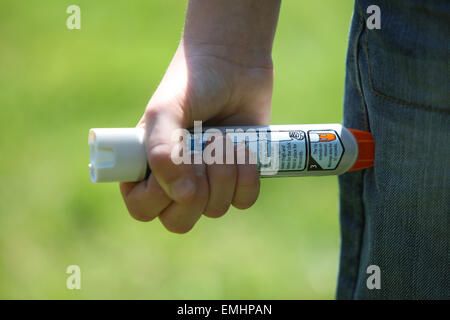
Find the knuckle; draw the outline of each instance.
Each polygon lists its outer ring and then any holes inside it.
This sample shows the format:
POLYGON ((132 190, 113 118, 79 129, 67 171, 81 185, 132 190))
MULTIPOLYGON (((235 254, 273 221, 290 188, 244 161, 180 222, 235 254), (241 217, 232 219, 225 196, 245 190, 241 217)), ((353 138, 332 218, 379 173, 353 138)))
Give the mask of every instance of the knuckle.
POLYGON ((244 210, 249 208, 254 205, 257 200, 259 193, 260 192, 250 192, 252 193, 247 193, 243 195, 236 195, 232 202, 232 205, 238 209, 244 210))
POLYGON ((195 225, 179 224, 164 224, 163 222, 164 227, 170 232, 178 234, 185 234, 190 231, 193 227, 195 225))
POLYGON ((224 207, 214 206, 208 206, 205 210, 204 215, 211 218, 219 218, 223 216, 228 211, 229 207, 229 206, 224 207))
POLYGON ((126 199, 129 201, 125 201, 126 206, 129 213, 132 218, 138 221, 143 222, 147 222, 151 221, 157 216, 153 214, 144 208, 140 204, 140 203, 139 199, 133 198, 135 199, 126 199))
POLYGON ((157 167, 158 165, 166 163, 168 161, 170 161, 171 157, 170 158, 171 153, 170 146, 166 144, 158 144, 160 145, 153 146, 149 151, 148 155, 150 164, 157 167))
POLYGON ((234 200, 232 204, 233 204, 234 207, 238 209, 243 210, 250 208, 254 203, 254 202, 238 200, 234 200))
POLYGON ((138 210, 129 210, 130 216, 136 220, 142 222, 149 222, 153 220, 154 218, 154 216, 148 214, 148 213, 138 210))
POLYGON ((148 106, 145 111, 144 114, 144 118, 146 121, 147 122, 155 120, 160 114, 161 112, 161 108, 154 106, 148 106))

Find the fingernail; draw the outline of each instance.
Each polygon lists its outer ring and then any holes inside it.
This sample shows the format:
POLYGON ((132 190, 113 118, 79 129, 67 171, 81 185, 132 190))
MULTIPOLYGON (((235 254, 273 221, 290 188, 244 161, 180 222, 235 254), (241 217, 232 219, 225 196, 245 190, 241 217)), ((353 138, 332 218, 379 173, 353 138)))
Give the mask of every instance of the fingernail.
POLYGON ((181 201, 186 200, 190 198, 195 194, 196 188, 194 182, 189 178, 185 177, 178 180, 172 184, 171 189, 171 194, 175 201, 181 201))

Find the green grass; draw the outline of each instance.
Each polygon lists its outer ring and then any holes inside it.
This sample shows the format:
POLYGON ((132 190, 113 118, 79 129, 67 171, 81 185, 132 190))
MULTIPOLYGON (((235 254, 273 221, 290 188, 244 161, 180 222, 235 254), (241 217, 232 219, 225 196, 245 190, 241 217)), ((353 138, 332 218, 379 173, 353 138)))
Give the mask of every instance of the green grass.
MULTIPOLYGON (((65 1, 35 0, 26 2, 3 0, 0 16, 0 298, 51 298, 72 299, 89 298, 212 299, 251 298, 272 299, 333 298, 336 282, 339 251, 338 190, 336 177, 267 179, 263 181, 260 198, 255 206, 246 211, 233 210, 219 220, 203 218, 189 234, 181 235, 169 234, 159 222, 141 223, 129 218, 116 184, 93 185, 89 182, 87 134, 90 127, 121 127, 134 126, 169 62, 178 42, 183 24, 185 1, 174 0, 104 1, 65 1), (65 269, 72 264, 80 265, 82 273, 82 290, 67 291, 65 269), (75 3, 81 7, 82 29, 71 31, 65 28, 66 7, 75 3)), ((272 124, 341 122, 346 43, 352 8, 352 1, 303 1, 284 1, 274 47, 275 79, 272 124)))

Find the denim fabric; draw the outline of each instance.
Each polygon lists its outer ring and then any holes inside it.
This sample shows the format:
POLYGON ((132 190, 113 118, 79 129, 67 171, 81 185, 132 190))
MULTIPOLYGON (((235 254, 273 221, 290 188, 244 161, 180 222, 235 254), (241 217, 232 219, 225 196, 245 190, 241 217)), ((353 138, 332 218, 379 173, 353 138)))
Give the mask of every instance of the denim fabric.
POLYGON ((337 294, 338 299, 450 299, 449 265, 450 169, 450 92, 449 84, 450 0, 423 0, 357 0, 350 31, 344 104, 344 126, 373 132, 375 144, 375 164, 373 168, 345 174, 339 177, 340 191, 341 254, 337 294), (381 29, 368 30, 366 20, 371 14, 365 12, 370 5, 378 5, 381 10, 381 29), (371 265, 379 266, 381 273, 381 289, 368 289, 366 282, 369 276, 366 269, 371 265))

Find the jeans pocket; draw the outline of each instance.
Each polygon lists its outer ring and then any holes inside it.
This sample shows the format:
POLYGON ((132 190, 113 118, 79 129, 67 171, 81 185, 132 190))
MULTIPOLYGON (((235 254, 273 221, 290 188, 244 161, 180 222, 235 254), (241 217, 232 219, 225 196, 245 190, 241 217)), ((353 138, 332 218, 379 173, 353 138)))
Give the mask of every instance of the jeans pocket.
MULTIPOLYGON (((395 103, 426 110, 444 113, 450 113, 449 63, 448 40, 442 41, 442 34, 431 33, 439 22, 433 21, 425 17, 417 18, 416 20, 399 22, 393 17, 385 17, 385 22, 380 30, 366 30, 362 40, 362 47, 367 60, 368 76, 371 93, 395 103), (420 26, 421 30, 416 30, 420 26)), ((443 27, 449 23, 445 22, 443 27)))

